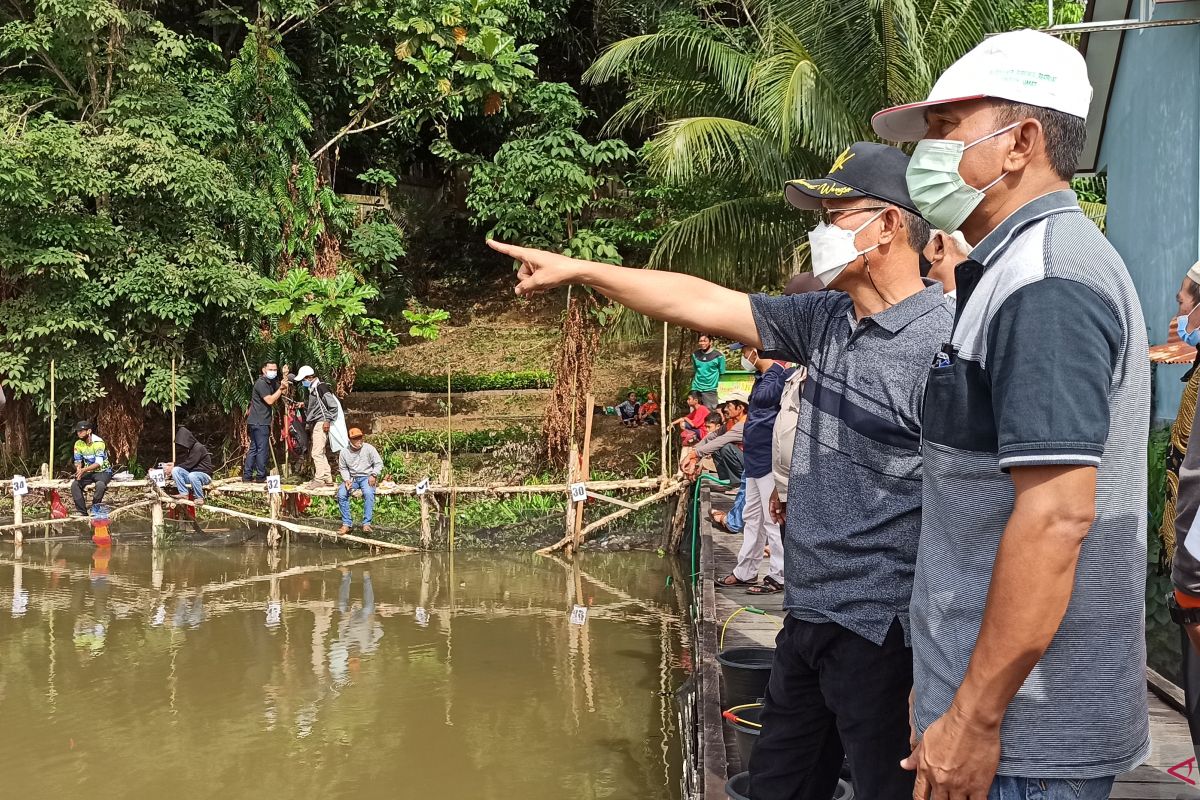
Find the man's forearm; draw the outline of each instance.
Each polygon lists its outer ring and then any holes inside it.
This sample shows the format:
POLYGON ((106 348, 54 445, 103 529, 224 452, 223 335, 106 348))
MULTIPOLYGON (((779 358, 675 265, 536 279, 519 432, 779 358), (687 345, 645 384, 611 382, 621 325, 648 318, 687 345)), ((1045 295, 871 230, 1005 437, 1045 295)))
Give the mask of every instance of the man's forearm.
POLYGON ((594 288, 617 303, 650 317, 684 327, 738 340, 762 347, 747 295, 692 276, 667 271, 626 268, 592 262, 577 261, 581 282, 594 288))
POLYGON ((1090 527, 1094 505, 1094 470, 1087 469, 1092 478, 1084 497, 1072 491, 1070 484, 1062 486, 1066 493, 1055 507, 1053 483, 1037 497, 1023 504, 1020 492, 999 546, 980 633, 963 682, 954 700, 960 711, 984 725, 1000 726, 1008 705, 1049 646, 1062 621, 1070 601, 1081 547, 1090 527))

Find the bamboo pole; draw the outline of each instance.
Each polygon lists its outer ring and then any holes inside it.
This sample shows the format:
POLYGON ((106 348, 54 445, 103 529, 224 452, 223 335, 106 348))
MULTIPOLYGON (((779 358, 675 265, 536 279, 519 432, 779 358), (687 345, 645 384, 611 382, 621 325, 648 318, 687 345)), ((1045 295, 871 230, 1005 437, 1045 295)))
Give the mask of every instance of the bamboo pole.
POLYGON ((268 498, 270 525, 268 532, 268 543, 271 548, 277 547, 281 538, 280 529, 277 523, 280 513, 280 502, 282 495, 281 493, 273 494, 268 493, 268 498))
MULTIPOLYGON (((508 495, 517 494, 562 494, 569 491, 570 485, 566 483, 538 484, 470 486, 453 486, 454 494, 508 495)), ((650 489, 659 486, 659 478, 653 477, 588 482, 588 489, 601 492, 650 489)), ((218 494, 263 494, 263 484, 245 484, 239 479, 224 479, 209 484, 207 491, 218 494)), ((53 480, 34 479, 27 482, 30 489, 69 489, 70 481, 65 479, 53 480)), ((288 485, 285 490, 290 493, 329 497, 336 495, 336 488, 324 487, 310 490, 288 485)), ((398 484, 385 489, 377 489, 377 495, 416 495, 416 484, 398 484)), ((142 480, 110 482, 109 492, 151 486, 152 482, 142 480)), ((428 495, 450 494, 451 486, 433 484, 427 489, 428 495)), ((11 486, 11 479, 0 479, 0 490, 11 486)))
POLYGON ((54 360, 50 361, 50 383, 49 438, 48 469, 47 478, 53 479, 54 474, 55 452, 54 453, 55 435, 56 411, 56 365, 54 360))
POLYGON ((207 502, 197 507, 194 502, 171 497, 163 494, 162 498, 164 502, 176 505, 190 506, 198 510, 246 520, 266 525, 274 525, 298 533, 322 536, 339 541, 347 541, 400 552, 421 552, 417 548, 349 534, 339 535, 335 532, 321 528, 294 523, 286 520, 266 518, 230 509, 216 507, 207 502))
MULTIPOLYGON (((586 406, 589 410, 585 422, 585 429, 581 459, 581 474, 577 477, 585 483, 590 477, 590 451, 594 414, 590 412, 594 411, 594 395, 589 392, 585 398, 586 406)), ((579 535, 583 525, 583 517, 585 501, 576 502, 573 530, 576 539, 575 544, 576 549, 579 544, 579 535)))
POLYGON ((669 329, 668 323, 663 321, 663 339, 662 360, 660 373, 659 415, 660 419, 660 475, 664 486, 669 476, 667 459, 668 447, 667 414, 670 407, 666 405, 668 345, 669 329))
POLYGON ((162 542, 162 538, 165 532, 164 511, 162 501, 157 496, 151 505, 151 529, 152 547, 156 548, 160 546, 162 542))
POLYGON ((451 382, 451 371, 448 366, 447 373, 447 462, 449 491, 449 524, 448 531, 449 551, 453 553, 455 545, 455 528, 456 494, 454 490, 454 478, 452 462, 452 405, 451 382))
POLYGON ((176 360, 173 356, 171 368, 171 462, 173 466, 177 459, 176 450, 176 411, 177 403, 176 380, 176 360))
MULTIPOLYGON (((613 521, 679 492, 687 483, 676 481, 672 481, 668 486, 652 495, 637 502, 631 508, 622 508, 589 524, 581 531, 579 539, 581 543, 587 540, 590 534, 613 521)), ((554 544, 536 551, 541 556, 561 550, 572 544, 574 536, 567 536, 554 544)))

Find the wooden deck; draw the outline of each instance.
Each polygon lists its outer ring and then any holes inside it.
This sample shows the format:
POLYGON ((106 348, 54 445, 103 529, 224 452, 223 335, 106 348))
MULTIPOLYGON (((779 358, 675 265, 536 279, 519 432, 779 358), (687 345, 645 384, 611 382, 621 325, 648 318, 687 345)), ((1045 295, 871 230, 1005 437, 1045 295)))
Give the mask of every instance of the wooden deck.
MULTIPOLYGON (((732 498, 702 489, 701 515, 700 594, 698 629, 699 719, 703 774, 701 783, 705 800, 723 800, 725 780, 742 769, 733 736, 722 722, 718 666, 715 661, 721 626, 740 606, 751 605, 768 612, 767 616, 740 612, 727 628, 725 646, 759 645, 772 646, 783 616, 782 595, 748 596, 743 589, 717 589, 716 580, 732 571, 742 538, 714 529, 707 519, 710 507, 728 508, 732 498)), ((1167 771, 1195 757, 1186 720, 1178 710, 1183 694, 1177 691, 1167 702, 1149 690, 1152 751, 1146 764, 1119 778, 1110 797, 1121 800, 1200 800, 1200 790, 1167 771)), ((1175 771, 1200 784, 1200 770, 1193 765, 1190 775, 1186 764, 1175 771)), ((1172 688, 1159 686, 1167 696, 1172 688)))

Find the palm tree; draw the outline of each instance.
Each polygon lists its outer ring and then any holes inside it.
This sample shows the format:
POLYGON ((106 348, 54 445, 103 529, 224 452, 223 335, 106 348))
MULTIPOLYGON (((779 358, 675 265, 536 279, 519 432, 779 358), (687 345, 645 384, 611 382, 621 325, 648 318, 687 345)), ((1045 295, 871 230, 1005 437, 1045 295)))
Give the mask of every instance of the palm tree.
POLYGON ((585 75, 590 82, 628 81, 630 98, 607 123, 609 133, 621 130, 649 136, 643 152, 651 176, 664 184, 687 189, 697 206, 670 226, 651 252, 650 267, 677 269, 750 291, 777 285, 806 266, 806 231, 815 220, 789 209, 782 196, 783 182, 794 177, 823 174, 836 155, 854 141, 872 139, 869 116, 883 107, 923 98, 941 71, 990 32, 1006 29, 1012 10, 1011 0, 735 0, 734 5, 697 4, 695 15, 651 33, 625 38, 606 49, 585 75))

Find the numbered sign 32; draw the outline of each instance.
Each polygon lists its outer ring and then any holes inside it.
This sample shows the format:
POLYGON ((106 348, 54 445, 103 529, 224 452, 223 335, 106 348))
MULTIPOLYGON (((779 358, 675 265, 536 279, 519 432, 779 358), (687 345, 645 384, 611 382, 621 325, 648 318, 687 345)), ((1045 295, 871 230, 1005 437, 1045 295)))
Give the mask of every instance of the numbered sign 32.
POLYGON ((165 470, 158 468, 148 470, 147 475, 148 479, 152 481, 157 487, 164 487, 166 484, 165 470))
POLYGON ((570 487, 571 500, 574 502, 582 502, 586 500, 587 496, 586 484, 581 482, 571 484, 570 487))
POLYGON ((587 607, 582 605, 574 605, 570 617, 570 623, 577 625, 584 625, 587 619, 588 611, 587 607))
POLYGON ((268 475, 266 478, 266 486, 269 494, 278 494, 282 492, 281 478, 277 475, 268 475))
POLYGON ((11 488, 13 496, 25 496, 29 491, 26 477, 21 475, 13 475, 11 482, 11 488))

